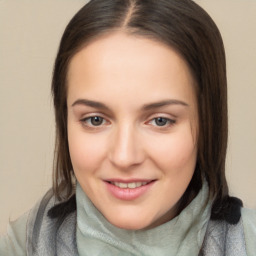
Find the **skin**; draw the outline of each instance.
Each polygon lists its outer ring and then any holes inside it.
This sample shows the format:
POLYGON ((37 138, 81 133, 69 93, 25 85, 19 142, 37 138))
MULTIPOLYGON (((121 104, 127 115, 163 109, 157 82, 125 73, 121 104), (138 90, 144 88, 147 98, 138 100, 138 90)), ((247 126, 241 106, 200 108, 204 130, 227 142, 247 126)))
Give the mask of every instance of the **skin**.
POLYGON ((155 227, 164 223, 175 217, 177 210, 177 204, 184 193, 193 175, 197 157, 198 117, 195 90, 195 82, 186 62, 171 48, 161 43, 145 38, 127 34, 123 32, 115 32, 96 39, 76 54, 71 60, 68 72, 68 92, 67 96, 68 114, 68 137, 70 154, 75 175, 83 190, 97 208, 109 222, 119 228, 136 230, 155 227), (139 180, 150 180, 154 181, 146 192, 133 200, 124 200, 117 198, 110 193, 106 185, 106 180, 116 179, 124 181, 139 180), (160 102, 164 104, 152 104, 160 102), (91 117, 101 117, 95 119, 91 117))

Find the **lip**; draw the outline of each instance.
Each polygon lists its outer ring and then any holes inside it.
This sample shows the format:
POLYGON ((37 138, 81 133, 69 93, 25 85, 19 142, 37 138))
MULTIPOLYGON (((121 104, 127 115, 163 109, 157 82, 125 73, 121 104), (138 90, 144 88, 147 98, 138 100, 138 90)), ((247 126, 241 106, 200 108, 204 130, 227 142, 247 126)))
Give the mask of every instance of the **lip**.
POLYGON ((156 180, 145 180, 140 179, 132 180, 124 180, 126 181, 119 179, 113 179, 105 181, 104 181, 106 185, 107 189, 110 193, 113 196, 118 199, 128 201, 134 200, 140 197, 149 191, 153 185, 156 181, 156 180), (121 188, 114 185, 109 182, 131 183, 142 182, 149 182, 149 183, 140 187, 134 188, 121 188))

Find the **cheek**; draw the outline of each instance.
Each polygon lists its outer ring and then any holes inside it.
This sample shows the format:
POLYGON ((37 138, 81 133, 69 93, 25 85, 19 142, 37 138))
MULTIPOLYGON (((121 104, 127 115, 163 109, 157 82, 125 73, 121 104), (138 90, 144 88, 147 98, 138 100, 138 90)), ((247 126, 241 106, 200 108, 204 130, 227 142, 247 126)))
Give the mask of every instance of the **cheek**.
POLYGON ((189 170, 194 171, 195 164, 197 156, 197 147, 193 138, 190 131, 185 132, 180 132, 164 136, 159 140, 153 140, 154 144, 151 144, 151 153, 152 157, 157 165, 162 167, 165 170, 171 170, 174 172, 189 171, 189 170))
POLYGON ((104 140, 101 136, 97 135, 98 136, 89 135, 76 129, 72 129, 72 127, 69 127, 68 134, 68 138, 70 155, 72 163, 75 173, 78 172, 92 171, 98 168, 102 161, 104 157, 106 149, 104 140))

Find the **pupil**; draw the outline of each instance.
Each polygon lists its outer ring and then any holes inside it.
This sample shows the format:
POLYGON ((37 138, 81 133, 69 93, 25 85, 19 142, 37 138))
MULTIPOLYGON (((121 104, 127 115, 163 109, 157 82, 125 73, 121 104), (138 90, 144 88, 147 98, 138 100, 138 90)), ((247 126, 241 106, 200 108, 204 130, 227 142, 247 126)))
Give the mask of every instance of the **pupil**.
POLYGON ((98 126, 102 124, 103 120, 103 118, 99 117, 94 117, 91 119, 91 123, 95 126, 98 126))
POLYGON ((160 118, 156 118, 156 123, 158 126, 162 126, 166 125, 167 121, 167 119, 166 118, 158 117, 160 118))

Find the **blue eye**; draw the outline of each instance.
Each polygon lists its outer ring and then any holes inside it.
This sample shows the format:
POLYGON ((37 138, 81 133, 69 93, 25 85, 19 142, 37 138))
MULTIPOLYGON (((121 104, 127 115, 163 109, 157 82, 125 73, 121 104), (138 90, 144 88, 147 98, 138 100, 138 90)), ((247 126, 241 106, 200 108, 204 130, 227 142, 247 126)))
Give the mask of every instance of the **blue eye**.
POLYGON ((156 126, 162 127, 165 126, 171 125, 175 123, 175 120, 172 120, 168 118, 161 117, 157 117, 157 118, 152 119, 151 123, 156 126))
POLYGON ((165 126, 168 122, 169 121, 165 118, 159 117, 154 119, 157 126, 165 126))

